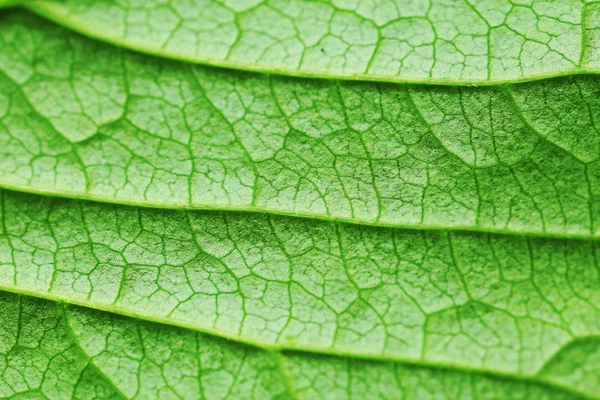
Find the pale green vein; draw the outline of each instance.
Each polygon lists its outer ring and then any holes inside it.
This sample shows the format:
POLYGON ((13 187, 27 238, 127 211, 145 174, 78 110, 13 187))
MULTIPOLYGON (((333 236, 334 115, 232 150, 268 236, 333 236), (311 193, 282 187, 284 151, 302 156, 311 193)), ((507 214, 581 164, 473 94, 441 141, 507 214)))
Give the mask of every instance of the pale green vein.
POLYGON ((65 322, 64 324, 66 328, 65 330, 69 338, 72 340, 73 344, 84 358, 87 359, 90 370, 91 369, 97 374, 114 390, 117 395, 119 399, 127 399, 128 397, 124 395, 118 387, 99 369, 94 364, 93 359, 90 358, 83 349, 80 344, 77 337, 70 326, 68 320, 68 314, 67 310, 65 306, 62 307, 62 316, 65 322))

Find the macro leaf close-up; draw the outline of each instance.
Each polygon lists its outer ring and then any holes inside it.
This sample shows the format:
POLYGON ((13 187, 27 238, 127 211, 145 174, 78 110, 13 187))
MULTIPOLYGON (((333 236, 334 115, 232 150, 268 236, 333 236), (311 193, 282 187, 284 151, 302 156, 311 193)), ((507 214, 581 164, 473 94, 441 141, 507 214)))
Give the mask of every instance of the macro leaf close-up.
POLYGON ((600 400, 600 2, 573 0, 0 0, 0 399, 54 399, 429 400, 600 400))

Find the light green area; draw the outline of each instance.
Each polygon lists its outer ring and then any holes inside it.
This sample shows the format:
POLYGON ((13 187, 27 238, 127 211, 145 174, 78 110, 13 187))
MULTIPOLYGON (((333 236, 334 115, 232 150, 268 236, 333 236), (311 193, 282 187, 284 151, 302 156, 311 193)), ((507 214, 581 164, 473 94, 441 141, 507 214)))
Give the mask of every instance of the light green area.
POLYGON ((276 364, 270 353, 206 337, 198 333, 161 326, 41 300, 2 293, 0 297, 0 317, 3 322, 0 326, 0 377, 0 397, 14 399, 79 399, 83 400, 102 399, 257 399, 288 399, 276 364))
POLYGON ((600 242, 533 238, 477 233, 406 231, 256 214, 144 209, 58 199, 4 192, 0 241, 1 288, 199 330, 272 349, 290 349, 446 366, 533 378, 543 371, 544 380, 587 393, 599 393, 597 356, 585 358, 577 343, 582 339, 600 335, 600 279, 597 261, 600 242), (547 367, 563 348, 581 356, 559 364, 560 370, 547 367))
POLYGON ((565 78, 496 88, 453 88, 290 79, 205 68, 133 54, 83 38, 24 13, 4 13, 0 27, 0 186, 26 191, 149 206, 259 211, 391 226, 462 229, 559 236, 597 237, 600 232, 600 139, 598 117, 600 113, 600 77, 565 78))
POLYGON ((28 6, 32 11, 93 37, 152 54, 206 64, 292 75, 351 79, 452 84, 506 82, 582 72, 598 72, 600 65, 600 4, 576 0, 528 1, 512 2, 508 0, 377 0, 357 1, 341 0, 297 1, 277 0, 155 0, 142 2, 131 0, 80 1, 76 0, 30 1, 28 6))
POLYGON ((0 393, 3 398, 18 399, 181 399, 257 399, 363 399, 367 398, 464 399, 519 399, 574 400, 592 398, 541 382, 539 378, 517 379, 479 373, 337 357, 326 357, 304 353, 270 352, 177 328, 144 322, 100 312, 7 293, 0 293, 0 316, 3 322, 0 326, 0 364, 1 368, 0 393))
POLYGON ((28 8, 65 26, 61 27, 20 9, 0 12, 0 188, 0 364, 0 397, 14 399, 381 399, 600 399, 600 77, 585 75, 522 83, 535 78, 596 71, 600 57, 600 4, 567 0, 549 1, 342 1, 87 1, 29 1, 28 8), (213 68, 196 63, 319 78, 311 80, 213 68), (187 63, 128 51, 93 38, 154 54, 197 62, 187 63), (399 84, 391 81, 454 84, 461 87, 399 84), (510 82, 499 86, 474 87, 476 83, 510 82))
POLYGON ((0 9, 10 7, 15 5, 18 3, 20 3, 20 0, 0 0, 0 9))

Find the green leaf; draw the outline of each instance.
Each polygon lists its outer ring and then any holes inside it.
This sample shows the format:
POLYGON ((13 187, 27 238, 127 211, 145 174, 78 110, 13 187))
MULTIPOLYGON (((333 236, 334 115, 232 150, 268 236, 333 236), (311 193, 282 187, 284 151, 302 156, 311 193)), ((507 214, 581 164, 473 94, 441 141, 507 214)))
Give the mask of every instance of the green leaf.
POLYGON ((137 55, 99 44, 22 13, 4 13, 0 33, 0 185, 19 190, 146 206, 258 211, 390 226, 445 228, 582 237, 597 237, 600 231, 600 137, 595 117, 600 111, 600 78, 590 76, 558 79, 496 88, 453 88, 291 79, 209 69, 137 55))
POLYGON ((20 399, 172 398, 243 399, 600 399, 600 99, 599 75, 558 76, 597 71, 600 5, 564 0, 511 4, 498 0, 482 2, 380 0, 376 2, 316 1, 185 1, 154 2, 49 0, 21 3, 54 23, 18 9, 0 13, 0 334, 0 397, 20 399), (320 78, 305 79, 244 72, 239 69, 320 78), (236 67, 229 71, 196 64, 236 67), (550 75, 556 79, 518 83, 550 75))
POLYGON ((449 367, 542 380, 588 394, 600 393, 596 357, 578 357, 570 364, 556 360, 573 358, 566 354, 586 354, 584 338, 596 338, 600 333, 600 282, 597 262, 600 246, 598 241, 533 238, 492 234, 396 230, 255 214, 157 210, 62 200, 8 192, 2 196, 4 233, 0 236, 2 274, 0 284, 3 289, 81 305, 206 332, 270 349, 289 349, 449 367), (580 376, 581 371, 593 371, 590 378, 580 376))
POLYGON ((30 9, 61 24, 96 38, 148 53, 206 64, 293 75, 384 81, 453 83, 457 84, 503 82, 583 72, 598 72, 600 65, 600 4, 574 0, 528 1, 516 3, 501 0, 481 1, 435 0, 431 1, 397 0, 366 1, 330 0, 309 1, 259 0, 236 1, 196 0, 149 1, 113 0, 86 2, 75 0, 41 0, 27 3, 30 9))
POLYGON ((588 397, 545 383, 543 379, 519 379, 467 371, 452 371, 447 369, 340 357, 327 357, 307 353, 266 351, 225 341, 194 332, 47 301, 0 292, 0 315, 5 323, 0 326, 0 364, 3 368, 0 383, 0 395, 16 399, 111 399, 126 398, 279 399, 307 399, 324 398, 347 399, 386 398, 453 399, 457 398, 520 399, 574 400, 588 397))
POLYGON ((266 352, 213 339, 197 333, 165 327, 41 300, 2 293, 0 297, 0 314, 4 323, 0 327, 0 335, 3 339, 0 351, 2 374, 0 381, 0 394, 4 398, 37 399, 108 399, 129 398, 148 399, 203 398, 207 399, 238 398, 257 399, 284 398, 285 389, 273 356, 266 352))

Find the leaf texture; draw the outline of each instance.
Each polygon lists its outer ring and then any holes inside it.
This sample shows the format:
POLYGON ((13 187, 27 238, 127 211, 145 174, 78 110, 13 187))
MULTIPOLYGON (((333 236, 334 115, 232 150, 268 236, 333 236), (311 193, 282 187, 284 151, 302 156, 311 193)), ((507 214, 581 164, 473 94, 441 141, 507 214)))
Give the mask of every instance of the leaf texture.
POLYGON ((505 0, 420 0, 371 0, 367 1, 329 0, 310 1, 260 0, 235 1, 195 0, 146 1, 120 0, 84 2, 74 0, 41 0, 26 3, 31 10, 87 35, 131 48, 163 56, 207 64, 294 75, 351 79, 454 84, 505 82, 581 72, 597 72, 600 65, 600 4, 575 0, 527 1, 515 3, 505 0))
POLYGON ((447 228, 562 236, 595 237, 600 233, 600 138, 596 121, 600 108, 600 77, 565 78, 496 88, 453 88, 299 80, 217 70, 148 58, 93 42, 22 13, 5 13, 0 29, 0 185, 13 189, 148 206, 260 211, 389 226, 447 228), (21 49, 17 43, 31 43, 31 48, 21 49))
POLYGON ((27 399, 106 399, 187 398, 220 399, 226 398, 271 399, 351 399, 405 397, 427 399, 479 398, 484 395, 486 399, 529 398, 552 400, 579 400, 587 397, 531 379, 514 382, 504 377, 465 371, 461 372, 394 363, 353 360, 343 357, 329 357, 298 353, 265 351, 188 331, 67 305, 0 292, 0 314, 5 322, 0 328, 0 333, 5 340, 0 348, 1 363, 3 368, 0 392, 4 397, 27 399), (28 362, 23 362, 26 353, 28 362))
MULTIPOLYGON (((19 2, 25 9, 0 12, 0 397, 15 399, 472 399, 600 399, 600 125, 599 28, 600 4, 567 0, 510 2, 498 0, 246 1, 172 0, 164 2, 44 0, 19 2)), ((0 8, 17 4, 0 0, 0 8)))
MULTIPOLYGON (((1 288, 209 332, 272 349, 290 349, 442 365, 534 377, 562 350, 571 346, 579 352, 577 341, 600 334, 599 242, 593 241, 543 239, 475 233, 421 232, 357 226, 282 217, 199 211, 163 211, 62 200, 5 192, 2 198, 4 231, 0 241, 3 272, 1 288)), ((580 360, 567 371, 594 368, 580 360)), ((600 387, 592 379, 589 393, 600 393, 600 387)), ((568 379, 566 385, 580 383, 568 379)))

